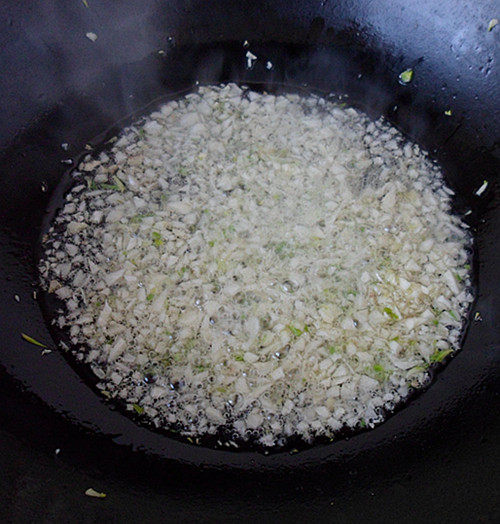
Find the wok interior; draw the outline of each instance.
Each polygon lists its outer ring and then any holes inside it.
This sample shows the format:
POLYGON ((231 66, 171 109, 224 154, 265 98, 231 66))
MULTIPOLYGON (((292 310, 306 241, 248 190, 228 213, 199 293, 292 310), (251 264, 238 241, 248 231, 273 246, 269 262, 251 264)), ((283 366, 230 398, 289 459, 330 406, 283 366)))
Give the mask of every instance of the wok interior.
MULTIPOLYGON (((137 116, 146 113, 167 97, 177 97, 198 85, 233 81, 259 91, 311 93, 328 96, 348 95, 348 103, 377 119, 381 114, 427 150, 442 164, 449 186, 456 191, 456 212, 472 211, 467 221, 476 229, 476 282, 479 286, 477 308, 485 322, 471 325, 462 352, 420 399, 374 432, 337 446, 338 454, 381 446, 396 432, 415 440, 455 416, 483 380, 496 338, 491 322, 500 279, 493 241, 499 218, 497 201, 491 188, 481 199, 474 194, 485 179, 494 182, 497 161, 494 155, 495 131, 495 100, 490 91, 496 91, 489 72, 475 73, 493 52, 487 41, 473 51, 457 44, 450 47, 439 45, 433 32, 435 17, 423 12, 422 24, 415 28, 411 12, 356 11, 352 6, 315 16, 298 9, 264 9, 258 1, 247 14, 234 5, 227 13, 215 2, 201 2, 184 18, 172 8, 150 7, 127 18, 109 6, 96 42, 86 40, 79 19, 72 20, 60 33, 50 32, 55 56, 46 53, 41 27, 31 20, 32 38, 4 51, 12 75, 4 84, 6 117, 1 123, 2 163, 0 206, 0 271, 6 284, 0 305, 1 357, 6 374, 4 387, 10 391, 21 384, 36 398, 30 408, 34 414, 43 412, 49 427, 64 425, 64 431, 75 432, 59 420, 62 412, 66 419, 99 435, 120 435, 120 443, 195 464, 227 462, 241 466, 258 467, 263 457, 242 453, 236 458, 228 452, 198 449, 141 428, 102 402, 67 362, 61 354, 42 359, 39 352, 23 343, 19 334, 25 331, 50 344, 51 336, 38 300, 32 299, 36 281, 36 261, 39 238, 55 210, 47 211, 50 201, 59 202, 65 186, 60 184, 70 158, 77 159, 87 143, 99 146, 137 116), (20 53, 32 54, 32 71, 15 70, 15 56, 20 53), (400 85, 398 75, 407 68, 413 68, 414 80, 408 85, 400 85), (248 69, 245 57, 248 48, 259 59, 248 69), (76 47, 71 45, 75 32, 84 38, 76 47), (406 39, 402 28, 412 26, 412 39, 406 39), (136 28, 152 28, 146 36, 136 28), (22 300, 17 304, 11 300, 15 294, 22 300), (264 67, 269 59, 274 68, 264 67), (60 145, 69 144, 67 152, 60 145)), ((453 23, 439 35, 439 40, 453 34, 453 23)), ((12 405, 24 404, 26 397, 16 393, 12 405)), ((21 422, 14 416, 11 423, 14 427, 21 422)))

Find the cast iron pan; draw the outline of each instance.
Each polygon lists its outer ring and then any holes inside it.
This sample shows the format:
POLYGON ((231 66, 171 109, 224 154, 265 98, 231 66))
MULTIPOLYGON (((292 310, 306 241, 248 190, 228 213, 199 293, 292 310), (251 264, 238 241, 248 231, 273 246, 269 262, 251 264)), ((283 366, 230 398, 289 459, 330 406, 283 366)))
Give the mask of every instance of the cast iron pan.
POLYGON ((297 520, 470 521, 498 519, 499 450, 498 395, 500 330, 499 323, 500 268, 497 243, 500 224, 498 181, 498 47, 500 26, 488 32, 488 22, 499 14, 491 1, 424 0, 415 5, 404 0, 312 1, 230 1, 43 2, 27 5, 4 3, 0 8, 0 335, 0 516, 9 521, 256 520, 297 520), (475 301, 461 351, 444 369, 436 371, 432 386, 376 429, 291 453, 281 452, 266 455, 256 450, 232 451, 195 446, 144 428, 96 395, 82 370, 55 351, 47 355, 21 339, 21 331, 51 345, 56 334, 47 328, 51 309, 32 293, 37 288, 36 265, 40 234, 62 192, 64 174, 89 143, 98 146, 133 117, 149 112, 160 101, 205 84, 234 81, 256 90, 313 92, 326 96, 348 95, 348 102, 376 118, 383 115, 426 149, 445 169, 448 184, 456 191, 455 211, 465 214, 474 234, 475 301), (406 87, 398 83, 399 72, 412 67, 415 79, 406 87), (244 40, 259 59, 251 70, 246 68, 244 40), (90 487, 108 493, 105 500, 89 499, 83 492, 90 487), (487 180, 487 191, 478 197, 474 193, 487 180), (84 36, 89 31, 99 36, 94 43, 84 36))

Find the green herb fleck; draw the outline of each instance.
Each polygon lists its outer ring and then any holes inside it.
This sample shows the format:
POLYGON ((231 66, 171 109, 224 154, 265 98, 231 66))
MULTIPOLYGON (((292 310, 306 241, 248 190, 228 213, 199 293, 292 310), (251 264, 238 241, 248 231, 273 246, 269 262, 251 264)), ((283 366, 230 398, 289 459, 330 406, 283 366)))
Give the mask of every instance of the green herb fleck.
POLYGON ((241 354, 236 354, 235 353, 234 358, 236 361, 243 362, 244 360, 244 356, 241 354))
POLYGON ((399 77, 400 83, 405 84, 407 84, 411 82, 413 78, 414 74, 413 70, 411 69, 407 69, 400 73, 399 77))
POLYGON ((26 341, 32 344, 42 348, 46 348, 48 347, 44 344, 25 334, 26 333, 21 333, 21 337, 26 341))
POLYGON ((146 300, 149 302, 151 302, 154 298, 155 294, 154 293, 150 293, 146 296, 146 300))
POLYGON ((100 492, 98 492, 92 488, 90 488, 85 491, 85 495, 91 497, 97 498, 101 498, 102 499, 106 497, 106 493, 100 492))
POLYGON ((88 4, 87 0, 82 0, 83 5, 87 8, 89 8, 89 4, 88 4))
POLYGON ((159 247, 164 244, 164 241, 160 233, 156 232, 152 232, 153 244, 157 247, 159 247))
POLYGON ((458 318, 456 314, 453 310, 451 310, 448 312, 449 314, 453 319, 458 321, 458 318))
POLYGON ((362 428, 366 428, 367 426, 367 424, 365 420, 363 419, 360 420, 360 425, 362 428))
POLYGON ((466 270, 470 270, 471 268, 470 264, 465 264, 464 267, 466 270))
POLYGON ((444 113, 447 116, 451 116, 452 114, 452 110, 448 109, 449 110, 445 110, 444 113))
POLYGON ((101 188, 99 189, 110 190, 119 190, 119 189, 118 185, 114 184, 101 183, 99 187, 101 188))
POLYGON ((399 319, 398 315, 390 308, 388 307, 384 307, 383 311, 390 317, 394 320, 395 320, 399 319))
POLYGON ((211 248, 212 247, 215 245, 215 241, 214 240, 210 240, 209 242, 208 240, 208 244, 211 248))
POLYGON ((143 219, 149 217, 154 216, 154 214, 152 213, 146 213, 144 214, 139 214, 134 216, 130 218, 130 222, 133 223, 138 223, 142 222, 143 219))
POLYGON ((430 361, 434 363, 438 363, 443 361, 448 355, 452 353, 452 352, 451 348, 447 350, 439 350, 432 354, 430 358, 430 361))
POLYGON ((123 182, 115 175, 114 174, 113 179, 117 188, 120 192, 124 192, 126 188, 123 182))
POLYGON ((182 277, 186 271, 188 271, 189 268, 187 266, 183 266, 178 272, 179 276, 181 276, 182 277))
POLYGON ((498 19, 494 18, 490 20, 488 24, 488 29, 487 27, 488 32, 492 31, 495 26, 498 25, 499 22, 498 19))
POLYGON ((141 406, 137 404, 133 404, 133 409, 140 415, 144 413, 144 408, 141 406))
POLYGON ((280 255, 283 254, 284 251, 287 245, 287 242, 285 241, 281 241, 283 242, 279 242, 275 247, 275 250, 276 254, 280 255))
POLYGON ((227 237, 230 233, 234 233, 236 231, 235 226, 231 224, 226 228, 223 231, 224 237, 227 237))
POLYGON ((372 369, 375 373, 376 377, 375 378, 380 381, 385 381, 389 375, 389 371, 384 368, 381 364, 375 364, 372 369))
POLYGON ((303 331, 296 327, 292 325, 287 325, 287 328, 291 331, 294 336, 298 337, 302 335, 303 333, 303 331))
POLYGON ((328 349, 329 353, 333 355, 336 351, 337 351, 335 346, 332 345, 328 347, 328 349))

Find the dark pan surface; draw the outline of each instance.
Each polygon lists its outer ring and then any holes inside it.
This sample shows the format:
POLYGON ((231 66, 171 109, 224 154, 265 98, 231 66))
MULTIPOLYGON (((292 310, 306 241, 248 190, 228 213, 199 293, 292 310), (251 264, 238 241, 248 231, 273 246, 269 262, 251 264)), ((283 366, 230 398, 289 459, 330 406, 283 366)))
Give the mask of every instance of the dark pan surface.
POLYGON ((498 233, 500 226, 498 182, 498 72, 496 68, 500 26, 488 33, 487 24, 494 15, 490 2, 424 1, 416 5, 403 1, 277 2, 87 2, 90 4, 46 2, 36 6, 1 5, 0 88, 0 374, 0 484, 6 517, 14 521, 71 517, 78 521, 195 518, 199 520, 301 518, 360 520, 489 520, 498 517, 499 452, 498 393, 500 334, 498 233), (79 156, 85 143, 99 143, 131 114, 146 113, 157 98, 195 87, 196 82, 238 81, 259 88, 349 94, 349 101, 375 118, 382 114, 431 152, 444 167, 451 187, 457 192, 456 211, 473 210, 468 219, 475 232, 475 265, 477 300, 472 313, 479 312, 482 320, 471 322, 462 350, 436 378, 431 388, 375 430, 295 454, 219 451, 179 442, 139 426, 101 400, 57 351, 45 356, 20 338, 21 331, 50 344, 51 336, 38 301, 33 299, 37 245, 49 202, 68 166, 60 161, 79 156), (243 41, 248 40, 253 54, 273 61, 274 69, 267 72, 261 59, 251 71, 245 68, 243 41), (108 493, 106 501, 87 499, 82 493, 90 486, 108 493), (398 84, 398 74, 411 66, 416 76, 408 87, 398 84), (473 194, 486 178, 489 188, 480 198, 473 194), (99 35, 95 43, 84 37, 89 30, 99 35))

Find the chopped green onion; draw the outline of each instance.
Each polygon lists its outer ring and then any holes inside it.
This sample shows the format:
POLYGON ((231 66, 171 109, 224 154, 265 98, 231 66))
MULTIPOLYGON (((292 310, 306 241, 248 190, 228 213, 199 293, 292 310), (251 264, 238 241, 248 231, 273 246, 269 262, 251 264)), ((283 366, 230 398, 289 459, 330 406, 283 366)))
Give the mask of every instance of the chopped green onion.
POLYGON ((154 214, 152 213, 146 213, 144 214, 139 214, 134 216, 130 218, 130 222, 133 223, 138 223, 142 222, 143 219, 149 217, 154 216, 154 214))
POLYGON ((100 492, 98 492, 92 488, 90 488, 85 491, 85 495, 90 496, 88 497, 100 498, 102 499, 106 497, 106 493, 100 492))
POLYGON ((303 333, 303 331, 299 329, 292 325, 287 325, 287 328, 291 331, 294 336, 298 337, 302 335, 303 333))
POLYGON ((151 302, 154 298, 155 294, 154 293, 150 293, 146 296, 146 300, 149 302, 151 302))
POLYGON ((498 19, 494 18, 490 20, 488 24, 488 32, 492 31, 495 26, 498 25, 499 22, 498 19))
POLYGON ((411 82, 413 78, 414 74, 413 70, 412 69, 408 69, 400 73, 399 77, 400 83, 405 84, 407 84, 411 82))
POLYGON ((458 318, 455 312, 451 310, 450 309, 449 314, 453 319, 458 321, 458 318))
POLYGON ((141 406, 137 404, 133 404, 133 409, 140 415, 144 413, 144 408, 141 406))
POLYGON ((283 241, 282 241, 275 246, 275 251, 278 255, 282 254, 287 245, 287 242, 283 241))
POLYGON ((21 333, 21 337, 26 341, 32 344, 42 348, 46 348, 48 347, 44 344, 25 334, 26 333, 21 333))
POLYGON ((439 350, 432 354, 430 358, 430 361, 434 363, 442 362, 447 356, 453 352, 451 349, 447 349, 449 350, 439 350))
POLYGON ((399 319, 399 317, 392 309, 388 307, 384 307, 383 311, 390 317, 395 320, 399 319))
POLYGON ((244 360, 244 359, 243 355, 239 354, 236 354, 235 353, 234 358, 236 361, 243 362, 244 360))
POLYGON ((160 233, 156 232, 152 232, 153 244, 157 247, 159 247, 164 244, 164 241, 160 233))
POLYGON ((330 354, 334 354, 336 351, 336 347, 332 345, 328 347, 328 350, 330 354))
POLYGON ((452 110, 448 109, 449 110, 445 110, 444 113, 447 116, 451 116, 452 114, 452 110))
POLYGON ((123 182, 115 175, 114 174, 113 179, 115 182, 117 188, 120 192, 124 192, 126 188, 123 182))

